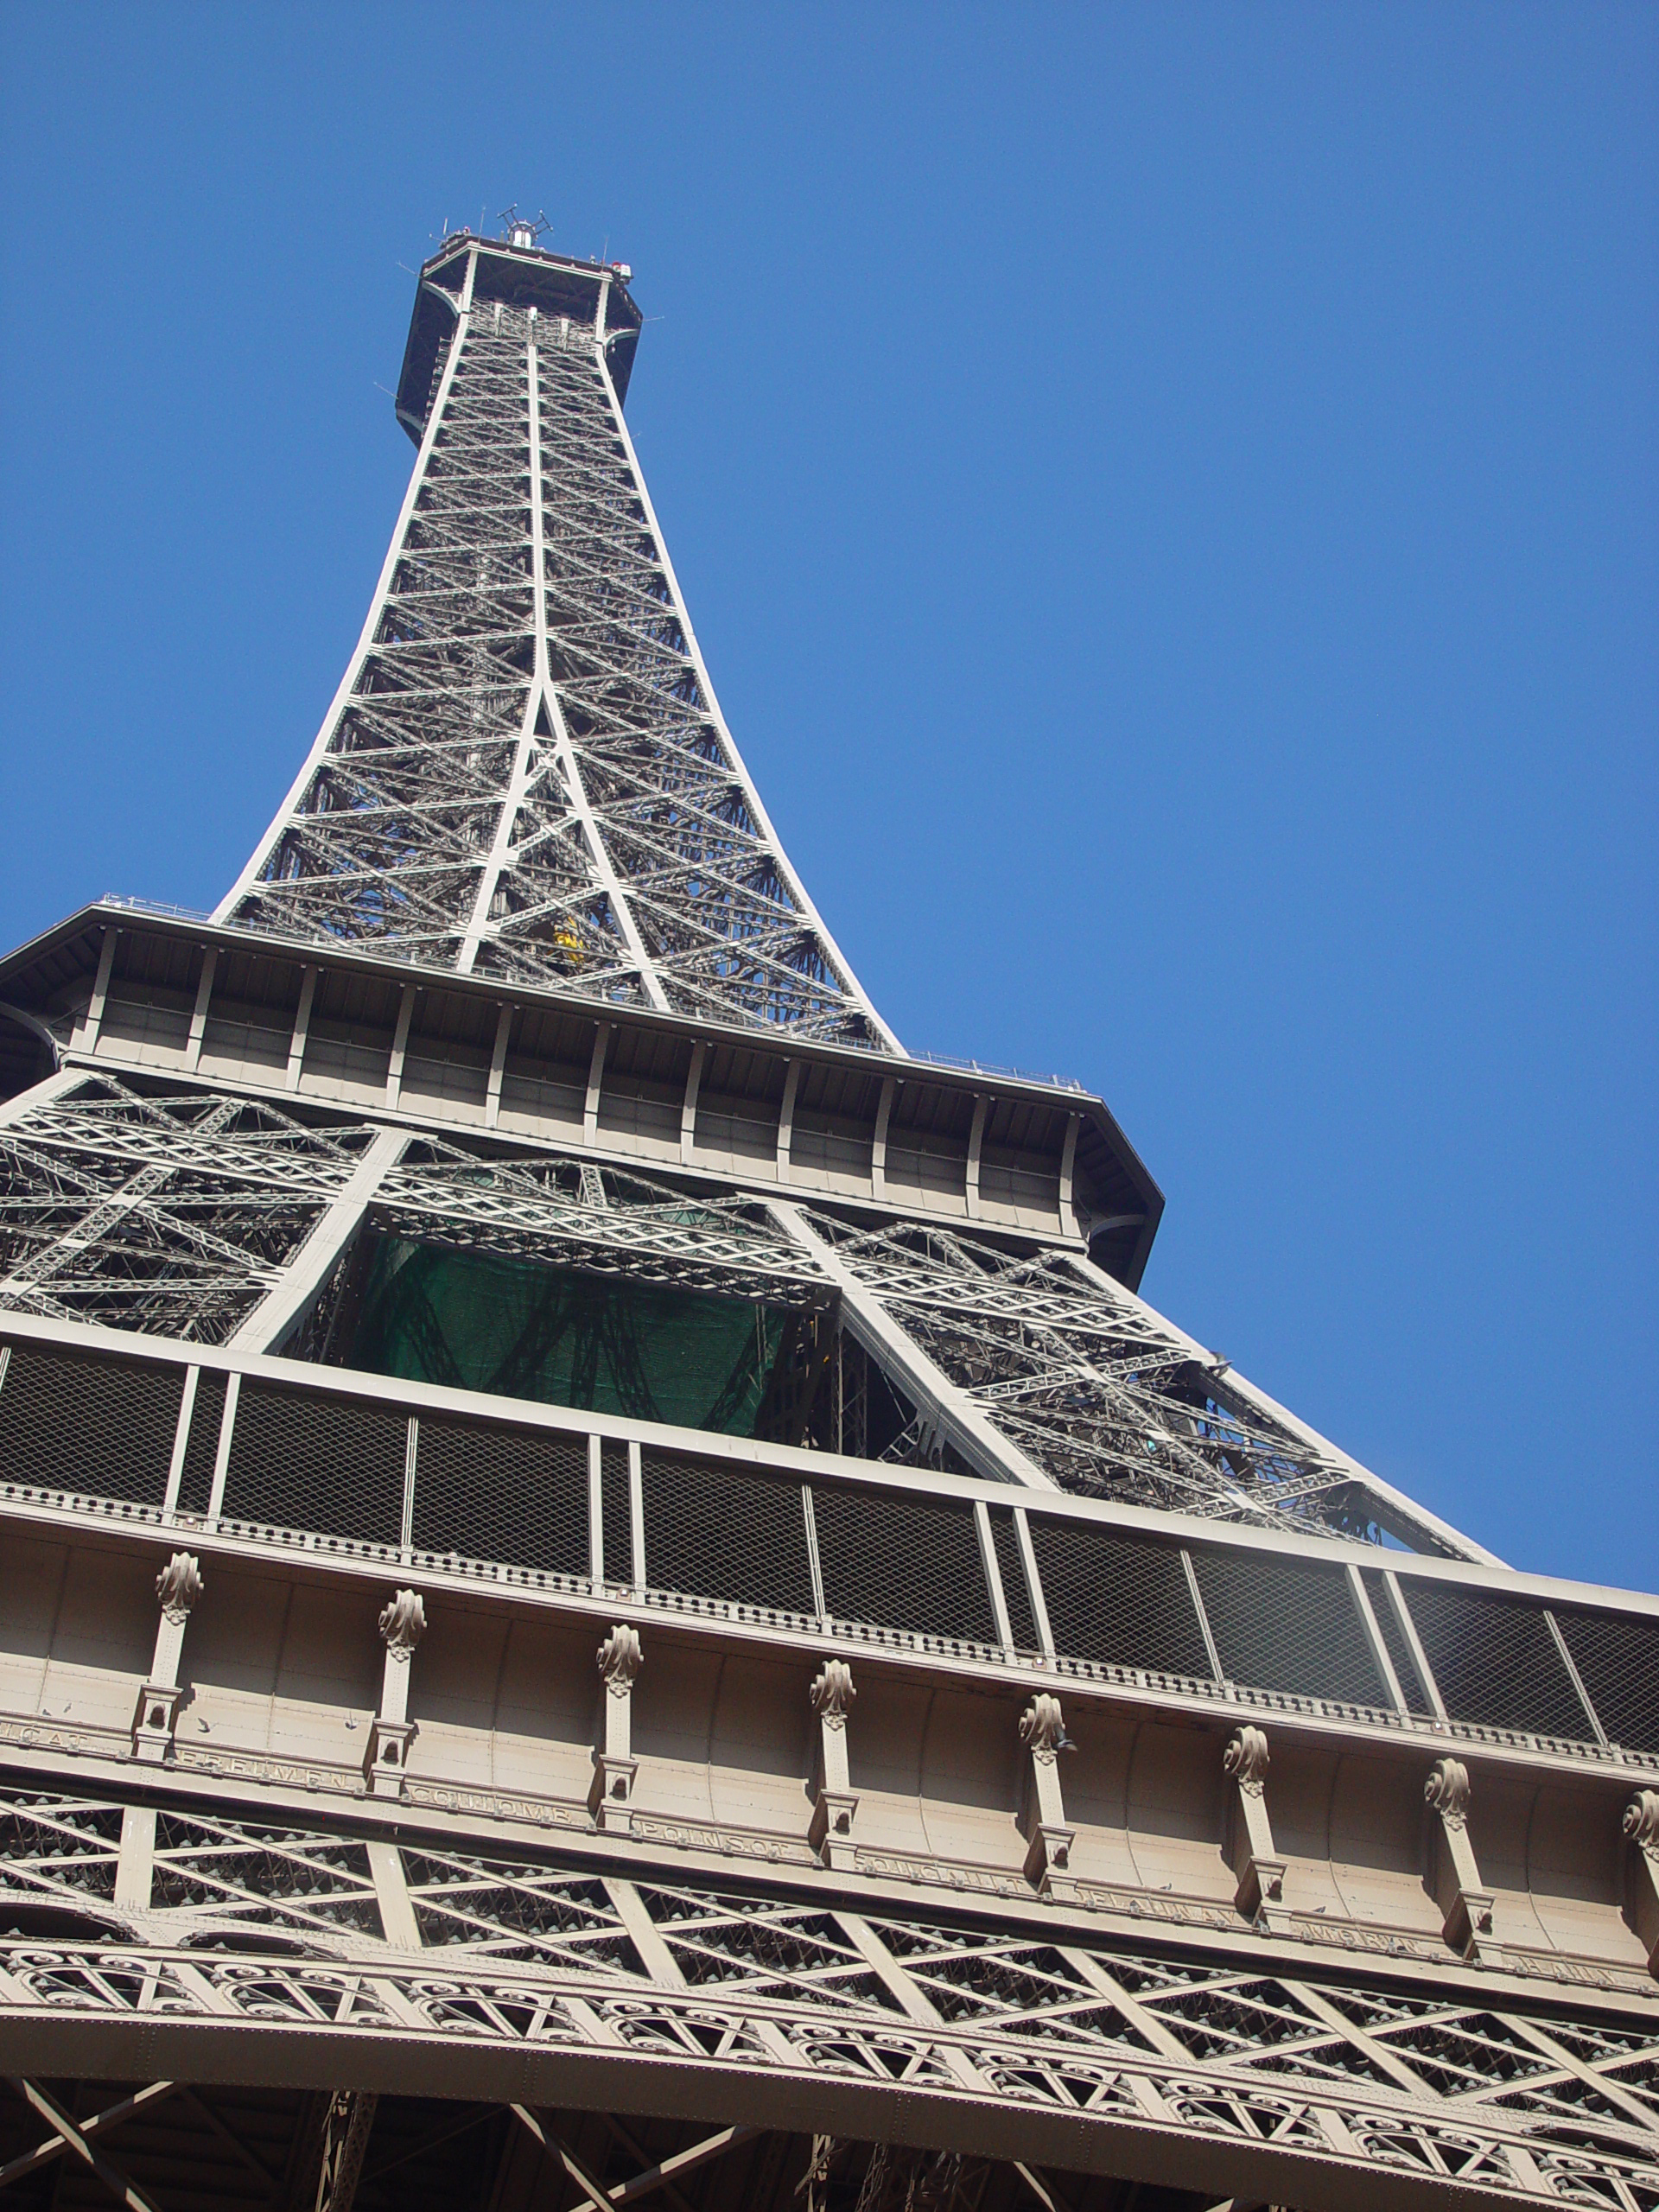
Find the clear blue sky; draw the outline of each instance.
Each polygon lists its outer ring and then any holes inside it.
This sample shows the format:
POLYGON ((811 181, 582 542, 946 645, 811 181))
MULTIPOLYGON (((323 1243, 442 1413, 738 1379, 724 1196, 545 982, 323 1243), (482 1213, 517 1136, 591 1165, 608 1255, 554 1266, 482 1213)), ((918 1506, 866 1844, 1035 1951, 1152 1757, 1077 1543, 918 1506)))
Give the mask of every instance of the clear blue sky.
POLYGON ((8 6, 0 11, 4 252, 1 938, 11 944, 108 888, 207 906, 226 887, 298 764, 355 638, 412 457, 391 409, 416 265, 444 224, 545 206, 556 246, 629 259, 647 323, 629 407, 639 448, 724 705, 795 859, 867 984, 906 1042, 1081 1077, 1105 1093, 1169 1196, 1147 1295, 1375 1467, 1522 1566, 1656 1586, 1656 803, 1659 14, 1650 5, 806 7, 8 6))

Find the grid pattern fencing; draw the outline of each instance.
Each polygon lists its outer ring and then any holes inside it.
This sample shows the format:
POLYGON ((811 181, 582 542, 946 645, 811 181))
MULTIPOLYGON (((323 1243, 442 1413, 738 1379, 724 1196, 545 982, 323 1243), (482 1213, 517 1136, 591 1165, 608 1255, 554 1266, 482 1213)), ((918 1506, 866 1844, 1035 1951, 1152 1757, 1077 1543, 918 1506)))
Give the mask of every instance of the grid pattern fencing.
POLYGON ((423 1417, 419 1421, 411 1537, 416 1551, 500 1562, 572 1577, 585 1577, 588 1572, 587 1456, 584 1440, 562 1433, 423 1417))
POLYGON ((1388 1705, 1387 1691, 1370 1651, 1342 1567, 1320 1562, 1282 1560, 1251 1553, 1199 1550, 1193 1554, 1200 1592, 1225 1679, 1293 1694, 1311 1679, 1321 1681, 1327 1696, 1374 1707, 1388 1705))
POLYGON ((652 1588, 810 1615, 816 1611, 799 1483, 649 1452, 642 1458, 647 1577, 652 1588))
POLYGON ((1541 1606, 1485 1592, 1451 1590, 1435 1583, 1413 1582, 1407 1592, 1408 1605, 1448 1713, 1453 1719, 1581 1741, 1592 1733, 1541 1606))
POLYGON ((408 1427, 405 1415, 378 1406, 251 1382, 240 1391, 233 1427, 222 1512, 227 1520, 303 1530, 395 1547, 400 1542, 408 1427))
POLYGON ((22 1484, 159 1506, 164 1494, 182 1391, 182 1370, 147 1363, 87 1360, 44 1346, 19 1342, 9 1346, 0 1382, 0 1478, 22 1484))
POLYGON ((999 1642, 970 1507, 821 1485, 814 1488, 813 1503, 827 1611, 832 1618, 988 1644, 999 1642))
POLYGON ((1210 1662, 1179 1552, 1171 1543, 1141 1541, 1106 1529, 1031 1516, 1029 1522, 1037 1566, 1057 1649, 1064 1654, 1102 1662, 1199 1679, 1211 1677, 1210 1662))
POLYGON ((1630 1749, 1659 1754, 1659 1624, 1573 1609, 1560 1609, 1556 1616, 1565 1640, 1597 1713, 1611 1742, 1630 1749))
MULTIPOLYGON (((588 1436, 575 1413, 569 1428, 446 1411, 416 1414, 340 1389, 245 1376, 232 1418, 220 1514, 226 1523, 299 1541, 586 1583, 592 1570, 588 1436)), ((878 1638, 925 1637, 995 1649, 1001 1643, 970 1502, 813 1472, 810 1501, 796 1472, 648 1448, 641 1453, 639 1499, 648 1589, 673 1602, 817 1617, 878 1638)), ((1023 1504, 1040 1595, 1062 1669, 1113 1669, 1196 1688, 1388 1711, 1389 1702, 1344 1570, 1333 1562, 1212 1540, 1181 1544, 1159 1531, 1106 1525, 1032 1502, 1023 1504)), ((1593 1746, 1598 1734, 1631 1752, 1659 1757, 1659 1620, 1580 1604, 1548 1608, 1534 1597, 1421 1575, 1402 1560, 1392 1572, 1453 1726, 1593 1746)), ((183 1390, 183 1364, 0 1337, 0 1491, 49 1490, 105 1500, 161 1524, 183 1390)), ((180 1462, 176 1512, 186 1523, 209 1516, 227 1392, 224 1371, 200 1367, 180 1462)), ((627 1444, 601 1442, 602 1562, 607 1585, 633 1584, 633 1500, 627 1444)), ((987 1504, 1014 1647, 1034 1655, 1042 1643, 1012 1507, 987 1504)), ((1379 1565, 1360 1573, 1410 1713, 1425 1719, 1435 1710, 1379 1565)))

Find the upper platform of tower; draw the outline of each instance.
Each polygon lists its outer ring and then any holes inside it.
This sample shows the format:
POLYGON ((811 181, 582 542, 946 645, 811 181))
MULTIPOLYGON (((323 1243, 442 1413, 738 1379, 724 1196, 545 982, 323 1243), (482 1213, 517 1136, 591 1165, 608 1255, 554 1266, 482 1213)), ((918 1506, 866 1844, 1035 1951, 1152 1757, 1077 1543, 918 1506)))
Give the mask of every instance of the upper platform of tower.
POLYGON ((632 272, 626 264, 583 260, 544 250, 534 243, 530 226, 522 226, 505 241, 464 231, 449 234, 422 268, 397 395, 397 417, 418 447, 423 439, 461 300, 469 294, 474 307, 503 305, 602 336, 610 372, 619 400, 625 400, 643 319, 627 289, 632 272))

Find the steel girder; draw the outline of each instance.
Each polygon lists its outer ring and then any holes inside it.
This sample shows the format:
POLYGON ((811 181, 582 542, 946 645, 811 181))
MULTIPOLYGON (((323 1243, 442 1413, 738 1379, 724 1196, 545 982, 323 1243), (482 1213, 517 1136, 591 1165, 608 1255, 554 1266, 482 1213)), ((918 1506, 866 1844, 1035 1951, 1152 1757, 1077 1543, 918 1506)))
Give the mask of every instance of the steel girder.
MULTIPOLYGON (((1360 1534, 1373 1520, 1372 1504, 1356 1482, 1364 1472, 1270 1418, 1216 1369, 1200 1364, 1191 1341, 1095 1270, 1083 1270, 1060 1249, 1017 1255, 969 1232, 897 1222, 870 1229, 803 1209, 800 1216, 887 1318, 951 1384, 961 1405, 988 1424, 1061 1489, 1216 1519, 1332 1534, 1360 1534)), ((914 1423, 887 1456, 927 1458, 931 1438, 914 1423)))
POLYGON ((118 2078, 143 2039, 146 2064, 186 2077, 231 2080, 271 2063, 270 2031, 283 2031, 289 2067, 370 2088, 458 2084, 507 2062, 517 2082, 588 2064, 613 2101, 818 2126, 1002 2155, 1130 2155, 1155 2168, 1160 2145, 1206 2146, 1278 2199, 1382 2202, 1511 2202, 1643 2209, 1659 2198, 1659 2026, 1648 2016, 1527 2007, 1480 1989, 1377 1977, 1367 1987, 1278 1961, 1185 1955, 1154 1938, 1082 1939, 1065 1926, 933 1917, 912 1904, 711 1884, 638 1866, 626 1878, 571 1865, 565 1854, 503 1855, 482 1839, 378 1841, 365 1830, 298 1827, 190 1803, 132 1808, 88 1795, 11 1788, 0 1796, 0 1862, 13 1912, 54 1923, 56 1934, 0 1940, 0 2037, 13 2064, 23 2037, 40 2070, 72 2050, 118 2078))
POLYGON ((371 944, 424 964, 480 971, 720 1020, 890 1047, 893 1040, 850 974, 789 864, 720 716, 640 479, 596 332, 499 304, 474 306, 465 293, 402 522, 357 655, 306 771, 220 913, 263 931, 371 944))
POLYGON ((376 1134, 365 1126, 310 1127, 264 1102, 182 1087, 147 1091, 100 1072, 67 1086, 42 1085, 43 1096, 0 1128, 0 1306, 221 1344, 278 1285, 376 1134))
MULTIPOLYGON (((191 1090, 143 1090, 100 1072, 47 1098, 0 1128, 0 1306, 211 1343, 227 1342, 310 1256, 305 1247, 382 1131, 369 1122, 311 1126, 268 1103, 191 1090)), ((379 1174, 365 1209, 383 1229, 435 1242, 791 1306, 829 1303, 832 1288, 822 1269, 777 1230, 754 1200, 700 1198, 636 1174, 571 1160, 490 1156, 422 1137, 379 1174)))

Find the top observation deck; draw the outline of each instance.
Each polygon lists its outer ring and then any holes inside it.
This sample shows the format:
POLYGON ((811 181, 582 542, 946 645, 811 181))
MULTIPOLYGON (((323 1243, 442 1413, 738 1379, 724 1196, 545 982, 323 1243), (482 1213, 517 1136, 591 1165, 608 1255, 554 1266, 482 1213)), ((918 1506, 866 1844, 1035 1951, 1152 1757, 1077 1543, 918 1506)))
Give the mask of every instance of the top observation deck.
POLYGON ((421 442, 442 365, 443 351, 471 270, 474 302, 499 302, 604 331, 607 359, 619 402, 625 401, 643 317, 627 291, 632 272, 626 263, 585 260, 547 251, 536 245, 484 237, 465 230, 449 234, 422 268, 397 395, 397 416, 416 445, 421 442))

